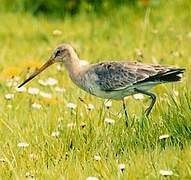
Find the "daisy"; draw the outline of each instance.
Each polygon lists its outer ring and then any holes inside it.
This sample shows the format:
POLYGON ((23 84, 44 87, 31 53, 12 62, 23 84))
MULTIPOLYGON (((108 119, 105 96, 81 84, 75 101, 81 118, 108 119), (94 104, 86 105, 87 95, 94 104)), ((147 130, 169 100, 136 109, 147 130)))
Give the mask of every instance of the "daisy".
POLYGON ((16 145, 21 148, 25 148, 29 146, 29 144, 25 142, 21 142, 16 145))
POLYGON ((34 95, 35 95, 39 94, 40 90, 37 88, 33 87, 29 87, 28 89, 28 93, 34 95))
POLYGON ((168 134, 164 134, 159 136, 159 140, 166 139, 170 137, 170 135, 168 134))
POLYGON ((70 109, 76 109, 77 105, 71 102, 69 102, 66 106, 70 109))
POLYGON ((115 122, 115 120, 109 118, 105 118, 104 122, 107 124, 114 124, 115 122))
POLYGON ((60 133, 59 131, 53 131, 51 134, 52 137, 59 137, 60 133))
POLYGON ((12 100, 14 98, 14 94, 8 93, 9 94, 5 94, 5 99, 8 100, 12 100))
POLYGON ((172 176, 173 175, 173 171, 171 170, 161 170, 159 171, 160 175, 165 176, 172 176))

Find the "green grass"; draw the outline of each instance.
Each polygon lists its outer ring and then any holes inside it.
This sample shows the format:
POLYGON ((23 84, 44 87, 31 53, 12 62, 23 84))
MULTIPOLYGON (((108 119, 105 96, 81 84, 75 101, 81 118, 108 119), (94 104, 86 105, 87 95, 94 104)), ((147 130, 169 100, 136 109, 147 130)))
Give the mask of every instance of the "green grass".
POLYGON ((95 176, 102 179, 191 179, 191 152, 190 148, 191 142, 191 59, 190 55, 191 43, 190 31, 191 25, 191 6, 189 1, 175 1, 169 1, 154 8, 148 8, 142 11, 125 7, 112 11, 110 16, 100 16, 82 13, 72 18, 68 17, 64 19, 48 19, 44 17, 34 17, 28 14, 0 13, 0 56, 1 62, 0 67, 1 73, 0 98, 0 179, 25 179, 26 173, 30 174, 38 179, 85 179, 89 176, 95 176), (131 96, 126 101, 130 117, 130 128, 125 128, 124 116, 120 117, 116 114, 122 110, 121 102, 114 101, 110 110, 102 108, 103 100, 92 96, 82 91, 73 84, 65 71, 58 72, 54 65, 26 86, 29 87, 37 87, 43 91, 51 93, 54 99, 48 103, 42 97, 28 94, 16 92, 14 87, 6 87, 5 77, 19 73, 21 77, 20 82, 25 78, 27 71, 23 64, 32 61, 43 63, 50 56, 52 49, 62 42, 69 42, 76 48, 81 58, 86 59, 93 63, 101 60, 118 59, 139 59, 145 63, 154 63, 169 64, 187 68, 183 82, 159 86, 152 90, 158 95, 157 103, 148 120, 144 118, 143 112, 150 101, 146 97, 142 100, 134 100, 131 96), (51 76, 58 80, 58 86, 64 86, 66 91, 60 94, 55 91, 54 87, 44 87, 38 84, 38 79, 46 79, 51 76), (83 103, 79 101, 78 97, 82 97, 87 102, 95 105, 95 109, 90 112, 87 111, 83 103), (173 171, 173 175, 167 178, 159 174, 160 169, 168 169, 173 171), (77 104, 77 108, 71 111, 66 106, 69 101, 77 104), (30 107, 33 102, 42 103, 42 108, 38 110, 30 107), (104 123, 105 116, 115 120, 115 124, 109 125, 104 123), (14 98, 8 101, 3 97, 8 93, 14 93, 14 98), (57 36, 52 35, 52 31, 59 28, 63 35, 57 36), (26 142, 30 145, 25 148, 20 148, 16 145, 21 142, 26 142), (120 172, 118 166, 121 162, 126 165, 125 172, 120 172), (171 136, 164 140, 159 140, 159 136, 167 133, 171 136), (57 138, 51 136, 52 131, 59 131, 61 135, 57 138), (143 57, 137 56, 136 49, 140 49, 143 53, 143 57), (68 123, 77 123, 73 129, 67 127, 68 123), (94 160, 94 155, 100 155, 101 161, 94 160), (83 122, 86 127, 81 127, 83 122))

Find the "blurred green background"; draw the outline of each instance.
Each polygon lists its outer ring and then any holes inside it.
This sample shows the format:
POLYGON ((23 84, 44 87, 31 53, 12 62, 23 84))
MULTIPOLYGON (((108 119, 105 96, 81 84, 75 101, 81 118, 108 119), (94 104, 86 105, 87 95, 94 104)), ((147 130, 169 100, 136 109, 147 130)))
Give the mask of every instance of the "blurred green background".
POLYGON ((53 15, 62 17, 66 15, 75 15, 78 13, 83 11, 88 12, 94 12, 98 14, 107 14, 111 13, 109 11, 113 8, 117 9, 121 7, 122 6, 130 6, 135 9, 139 8, 140 11, 142 7, 151 6, 156 6, 160 4, 160 0, 38 0, 0 0, 1 6, 1 10, 17 12, 29 12, 35 15, 40 14, 53 15))

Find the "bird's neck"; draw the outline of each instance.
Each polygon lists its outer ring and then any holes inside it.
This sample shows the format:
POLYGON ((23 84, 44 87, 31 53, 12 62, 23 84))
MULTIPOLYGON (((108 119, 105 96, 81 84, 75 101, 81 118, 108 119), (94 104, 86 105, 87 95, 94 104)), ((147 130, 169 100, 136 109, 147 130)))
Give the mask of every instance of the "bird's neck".
POLYGON ((72 60, 71 58, 69 62, 68 60, 66 64, 65 62, 65 66, 68 72, 71 79, 72 79, 75 83, 83 70, 83 68, 81 64, 80 65, 80 61, 78 57, 73 57, 72 60))

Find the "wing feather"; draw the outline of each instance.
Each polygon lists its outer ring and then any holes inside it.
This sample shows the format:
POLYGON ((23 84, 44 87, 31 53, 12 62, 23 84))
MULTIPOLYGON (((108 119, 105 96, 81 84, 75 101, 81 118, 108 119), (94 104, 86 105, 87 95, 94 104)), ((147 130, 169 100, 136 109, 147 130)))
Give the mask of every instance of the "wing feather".
POLYGON ((145 80, 150 77, 155 76, 155 75, 167 72, 171 67, 166 67, 158 65, 154 65, 144 64, 136 62, 120 62, 114 61, 112 62, 105 62, 92 65, 91 69, 89 73, 92 74, 96 75, 96 78, 95 83, 99 86, 101 90, 108 91, 116 91, 121 90, 140 82, 145 80))

